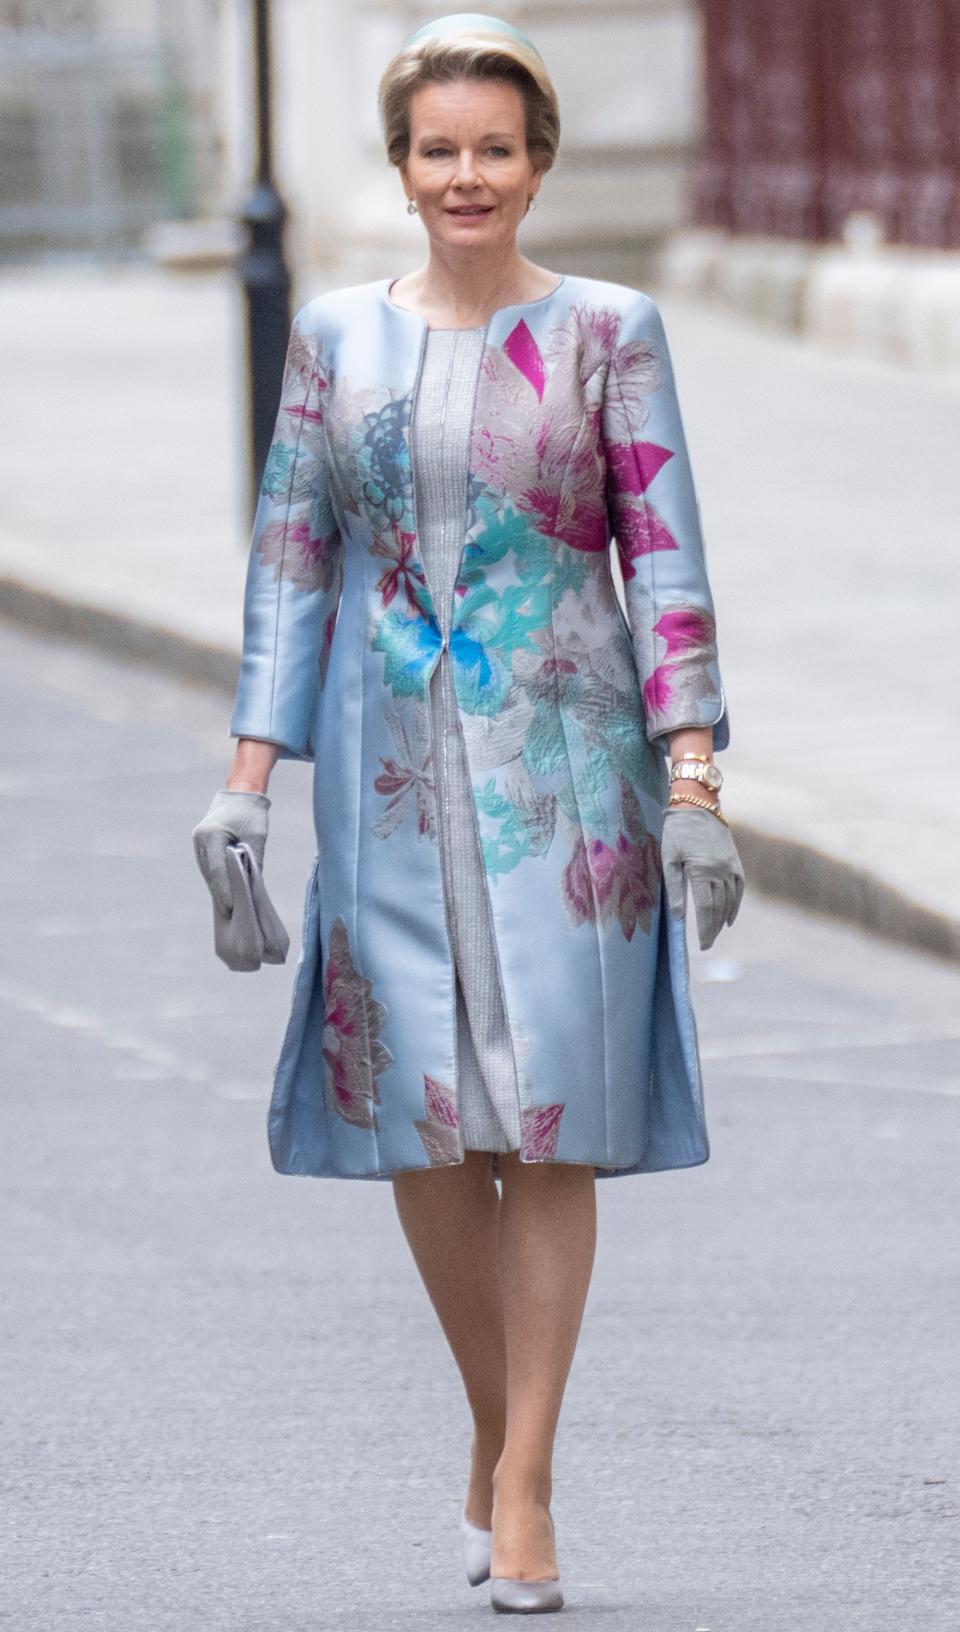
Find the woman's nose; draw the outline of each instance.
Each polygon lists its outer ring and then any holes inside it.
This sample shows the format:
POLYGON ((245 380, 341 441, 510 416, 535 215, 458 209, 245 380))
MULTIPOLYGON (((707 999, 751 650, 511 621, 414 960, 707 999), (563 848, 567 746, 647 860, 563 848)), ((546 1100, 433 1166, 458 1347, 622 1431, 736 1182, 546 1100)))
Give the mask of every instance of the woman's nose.
POLYGON ((468 185, 476 181, 477 177, 476 166, 473 154, 467 151, 460 154, 456 170, 455 181, 460 185, 468 185))

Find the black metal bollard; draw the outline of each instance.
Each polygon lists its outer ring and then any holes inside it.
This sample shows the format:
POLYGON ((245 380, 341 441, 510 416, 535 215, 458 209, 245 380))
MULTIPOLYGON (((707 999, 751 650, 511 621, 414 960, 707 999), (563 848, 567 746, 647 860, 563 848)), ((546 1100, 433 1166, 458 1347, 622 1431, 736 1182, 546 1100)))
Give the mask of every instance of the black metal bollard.
POLYGON ((290 323, 290 275, 283 253, 283 231, 288 212, 272 176, 271 67, 269 0, 253 0, 251 17, 256 116, 255 177, 253 187, 241 206, 240 219, 246 230, 248 244, 236 263, 246 303, 246 351, 248 394, 248 456, 251 514, 255 510, 279 404, 290 323))

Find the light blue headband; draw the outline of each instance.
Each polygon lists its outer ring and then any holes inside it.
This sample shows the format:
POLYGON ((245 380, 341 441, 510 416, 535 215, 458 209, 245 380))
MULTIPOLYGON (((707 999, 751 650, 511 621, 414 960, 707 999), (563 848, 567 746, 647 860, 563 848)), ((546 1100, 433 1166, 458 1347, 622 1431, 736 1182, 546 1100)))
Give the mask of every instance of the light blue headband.
POLYGON ((427 38, 445 38, 466 32, 498 33, 519 42, 541 57, 529 37, 514 25, 496 17, 477 13, 455 13, 436 19, 421 26, 406 43, 407 47, 427 38))

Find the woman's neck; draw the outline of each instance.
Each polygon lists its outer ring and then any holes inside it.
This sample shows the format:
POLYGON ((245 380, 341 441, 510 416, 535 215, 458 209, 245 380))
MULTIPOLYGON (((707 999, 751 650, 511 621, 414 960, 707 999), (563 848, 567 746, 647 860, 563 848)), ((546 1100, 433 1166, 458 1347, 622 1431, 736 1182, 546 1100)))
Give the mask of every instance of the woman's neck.
POLYGON ((506 264, 489 258, 469 260, 462 257, 451 258, 432 252, 425 267, 398 280, 391 290, 391 300, 414 311, 431 323, 462 327, 482 324, 499 308, 536 299, 550 292, 556 281, 556 276, 517 254, 506 264))

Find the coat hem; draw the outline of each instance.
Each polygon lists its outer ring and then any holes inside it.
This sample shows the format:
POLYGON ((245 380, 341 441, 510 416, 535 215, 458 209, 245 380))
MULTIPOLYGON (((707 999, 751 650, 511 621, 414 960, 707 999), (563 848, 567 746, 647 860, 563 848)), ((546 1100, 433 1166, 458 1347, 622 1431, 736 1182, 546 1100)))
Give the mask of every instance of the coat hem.
MULTIPOLYGON (((519 1150, 509 1154, 519 1154, 522 1165, 593 1166, 595 1178, 608 1178, 677 1170, 704 1165, 710 1158, 709 1145, 705 1143, 700 1149, 690 1152, 687 1157, 674 1159, 642 1158, 631 1164, 616 1164, 602 1163, 592 1158, 525 1158, 519 1150)), ((449 1162, 400 1165, 391 1169, 358 1171, 352 1172, 328 1168, 318 1169, 293 1164, 281 1165, 273 1158, 274 1171, 281 1176, 351 1180, 391 1180, 396 1175, 406 1172, 423 1172, 464 1165, 465 1156, 449 1162)), ((493 1155, 506 1153, 489 1152, 493 1155)))

